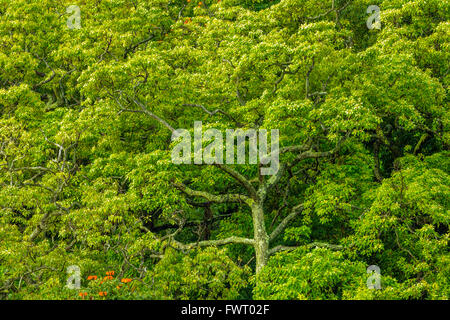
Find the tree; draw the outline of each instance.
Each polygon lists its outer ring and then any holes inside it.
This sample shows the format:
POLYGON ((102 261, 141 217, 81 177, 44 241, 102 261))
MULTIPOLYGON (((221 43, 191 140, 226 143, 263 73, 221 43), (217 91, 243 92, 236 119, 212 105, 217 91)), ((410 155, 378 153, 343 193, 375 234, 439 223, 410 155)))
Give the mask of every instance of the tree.
POLYGON ((448 51, 448 3, 440 1, 361 0, 203 1, 119 0, 79 2, 81 28, 68 29, 68 1, 0 1, 0 84, 0 291, 7 297, 70 297, 72 293, 64 288, 67 265, 79 265, 84 273, 111 270, 140 281, 134 292, 140 297, 189 298, 219 298, 254 297, 299 298, 332 298, 384 297, 365 288, 365 265, 379 264, 395 294, 386 297, 448 298, 448 180, 448 51), (171 159, 172 135, 179 128, 193 132, 194 121, 202 121, 203 129, 278 129, 280 134, 280 166, 274 175, 261 175, 261 164, 174 164, 171 159), (337 273, 321 278, 329 284, 327 294, 319 288, 293 296, 293 288, 275 286, 287 275, 275 276, 280 260, 297 270, 299 262, 310 268, 291 275, 303 287, 311 273, 343 262, 337 273), (381 9, 381 29, 366 30, 367 6, 377 4, 381 9), (188 266, 202 270, 200 282, 189 288, 188 266), (148 286, 156 280, 177 282, 165 293, 148 286), (254 272, 254 282, 247 283, 248 265, 254 272), (220 269, 228 270, 234 276, 223 277, 220 269), (172 262, 174 273, 167 271, 172 262), (220 278, 226 285, 216 285, 220 278))

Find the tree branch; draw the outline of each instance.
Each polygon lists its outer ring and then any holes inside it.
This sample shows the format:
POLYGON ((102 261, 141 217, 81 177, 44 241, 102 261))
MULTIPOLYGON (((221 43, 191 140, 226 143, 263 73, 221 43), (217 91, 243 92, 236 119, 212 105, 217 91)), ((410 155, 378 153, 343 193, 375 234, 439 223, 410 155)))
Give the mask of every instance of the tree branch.
POLYGON ((190 196, 195 197, 201 197, 211 202, 216 203, 241 203, 243 202, 247 204, 251 203, 251 199, 245 195, 237 194, 214 195, 204 191, 200 191, 194 190, 181 183, 171 182, 176 188, 190 196))
POLYGON ((293 219, 304 209, 304 204, 300 204, 292 208, 291 213, 283 219, 280 223, 273 231, 270 235, 269 237, 269 241, 273 241, 276 237, 280 235, 282 232, 293 219))
POLYGON ((128 53, 135 50, 139 45, 146 43, 154 38, 154 34, 150 35, 150 36, 134 45, 131 46, 126 49, 123 57, 125 58, 123 59, 127 58, 128 53))
POLYGON ((250 182, 250 181, 237 171, 231 168, 231 167, 224 164, 213 164, 217 167, 231 176, 235 179, 243 186, 245 187, 250 194, 253 199, 257 200, 258 196, 257 197, 257 192, 250 182))
POLYGON ((45 63, 46 66, 52 71, 52 75, 47 79, 33 86, 33 90, 34 90, 43 85, 53 80, 56 75, 56 74, 53 68, 49 65, 45 59, 41 58, 36 54, 34 54, 38 59, 45 63))
POLYGON ((238 127, 242 127, 242 124, 229 114, 224 111, 220 109, 217 109, 213 111, 209 111, 207 108, 200 104, 184 104, 181 106, 196 107, 197 107, 201 109, 209 115, 212 116, 218 113, 224 115, 234 122, 238 127))
MULTIPOLYGON (((136 99, 134 98, 132 98, 132 100, 135 104, 141 108, 141 111, 139 111, 147 115, 156 120, 161 124, 171 131, 172 133, 176 131, 170 124, 161 118, 150 111, 148 109, 145 105, 136 99)), ((123 111, 130 111, 132 110, 123 109, 123 111)), ((137 111, 133 111, 136 112, 138 112, 137 111)))
MULTIPOLYGON (((343 246, 339 245, 330 244, 322 242, 312 242, 314 243, 307 244, 306 247, 311 249, 312 248, 325 248, 338 251, 339 250, 343 250, 344 248, 343 246)), ((269 250, 269 255, 272 255, 278 252, 285 251, 292 251, 302 246, 284 246, 280 245, 275 247, 274 247, 269 250)))
POLYGON ((231 236, 231 237, 223 239, 215 240, 208 240, 196 242, 195 243, 185 244, 182 243, 172 239, 172 244, 173 242, 175 244, 175 248, 184 250, 188 250, 192 249, 196 247, 217 246, 219 246, 229 244, 241 244, 254 245, 254 240, 252 239, 233 236, 231 236))
POLYGON ((309 95, 309 89, 310 85, 309 80, 310 75, 314 67, 315 63, 315 59, 313 56, 312 60, 312 64, 310 66, 308 71, 307 71, 305 83, 305 99, 307 99, 309 95))

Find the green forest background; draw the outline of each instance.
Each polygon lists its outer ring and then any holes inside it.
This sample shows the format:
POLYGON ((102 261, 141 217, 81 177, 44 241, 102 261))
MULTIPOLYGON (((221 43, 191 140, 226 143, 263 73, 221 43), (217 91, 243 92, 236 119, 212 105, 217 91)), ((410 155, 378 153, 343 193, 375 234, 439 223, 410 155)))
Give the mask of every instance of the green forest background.
POLYGON ((446 0, 205 0, 0 0, 0 299, 448 299, 450 295, 449 212, 450 189, 449 122, 450 1, 446 0), (171 162, 172 128, 192 129, 195 121, 202 121, 204 129, 280 129, 280 170, 274 176, 261 176, 258 165, 177 165, 171 162), (67 287, 69 266, 79 266, 82 287, 73 290, 67 287), (381 289, 369 289, 367 283, 371 264, 380 267, 381 289), (371 30, 367 26, 369 5, 380 7, 381 25, 371 30), (72 13, 65 11, 71 4, 80 7, 80 28, 67 27, 72 13))

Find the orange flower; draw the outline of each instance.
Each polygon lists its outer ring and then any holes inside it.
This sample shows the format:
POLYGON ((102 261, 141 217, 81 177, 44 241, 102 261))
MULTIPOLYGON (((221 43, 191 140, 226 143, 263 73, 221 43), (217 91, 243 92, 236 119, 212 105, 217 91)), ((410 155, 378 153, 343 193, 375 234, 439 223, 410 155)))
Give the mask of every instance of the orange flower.
POLYGON ((107 275, 111 276, 114 275, 114 271, 107 271, 106 274, 107 275))
POLYGON ((128 283, 132 281, 132 279, 128 278, 125 278, 121 279, 121 282, 126 283, 128 283))
POLYGON ((106 296, 107 294, 107 292, 99 292, 99 295, 102 296, 106 296))
POLYGON ((105 275, 104 280, 109 280, 107 279, 111 280, 114 278, 110 275, 107 276, 106 277, 105 275))
POLYGON ((97 278, 97 276, 95 275, 91 275, 87 277, 87 280, 96 280, 97 278))
POLYGON ((119 285, 117 285, 116 288, 119 289, 122 287, 119 285))
POLYGON ((87 292, 80 292, 79 295, 81 297, 87 296, 87 292))

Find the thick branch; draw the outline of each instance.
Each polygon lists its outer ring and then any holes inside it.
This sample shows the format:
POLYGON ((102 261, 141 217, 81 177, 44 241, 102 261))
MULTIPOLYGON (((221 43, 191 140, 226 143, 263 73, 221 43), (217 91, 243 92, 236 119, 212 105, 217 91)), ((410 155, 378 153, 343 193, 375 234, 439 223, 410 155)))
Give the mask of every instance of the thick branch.
POLYGON ((238 127, 242 127, 242 124, 229 114, 224 111, 220 109, 217 109, 213 111, 209 111, 207 108, 200 104, 183 104, 183 106, 192 107, 197 107, 201 109, 209 115, 212 116, 218 113, 224 115, 234 122, 238 127))
POLYGON ((312 64, 310 66, 308 71, 307 71, 305 83, 305 99, 307 99, 309 95, 309 90, 310 84, 309 79, 310 75, 313 70, 315 64, 315 60, 313 56, 312 60, 312 64))
MULTIPOLYGON (((141 108, 141 112, 142 112, 147 115, 158 121, 161 124, 167 128, 172 132, 173 132, 177 131, 168 123, 164 120, 153 113, 147 109, 147 108, 144 104, 137 100, 133 98, 132 97, 133 102, 141 108)), ((130 111, 128 110, 123 110, 126 111, 130 111)))
POLYGON ((142 44, 146 43, 154 38, 154 36, 153 34, 151 35, 145 39, 132 46, 131 46, 125 50, 124 57, 123 55, 124 59, 128 57, 127 56, 130 52, 134 52, 135 49, 142 44))
POLYGON ((228 174, 238 181, 241 185, 245 187, 250 194, 252 198, 256 200, 257 198, 257 193, 255 189, 249 181, 249 180, 237 171, 233 169, 229 166, 222 164, 214 164, 220 169, 228 174))
POLYGON ((290 214, 282 220, 282 221, 273 231, 270 235, 269 237, 269 241, 273 241, 277 236, 279 236, 292 220, 304 209, 304 205, 303 204, 299 204, 293 208, 292 209, 290 214))
POLYGON ((225 245, 230 244, 241 244, 254 245, 254 240, 252 239, 233 236, 231 236, 231 237, 223 239, 215 240, 206 240, 188 244, 184 244, 174 240, 172 240, 175 245, 176 249, 188 250, 196 247, 217 246, 225 245))
MULTIPOLYGON (((322 242, 315 242, 305 245, 309 248, 326 248, 332 250, 343 250, 343 246, 339 245, 330 244, 322 242)), ((269 255, 272 255, 278 252, 285 251, 291 251, 296 249, 300 247, 301 246, 285 246, 279 245, 269 250, 269 255)))
POLYGON ((319 158, 328 157, 336 153, 340 150, 342 144, 348 137, 350 133, 348 132, 344 137, 339 140, 334 148, 330 150, 321 152, 316 152, 311 150, 311 149, 301 153, 301 154, 296 157, 289 167, 293 166, 299 162, 305 159, 312 158, 319 158))
POLYGON ((33 89, 36 89, 41 86, 51 81, 55 78, 56 74, 53 68, 49 65, 45 59, 41 58, 37 55, 35 53, 35 56, 43 62, 44 62, 47 67, 52 71, 52 75, 47 79, 33 86, 33 89))
POLYGON ((413 155, 416 155, 420 149, 424 141, 429 137, 428 133, 424 133, 420 138, 417 144, 414 149, 413 153, 415 154, 413 155))
POLYGON ((309 148, 310 150, 311 144, 309 143, 302 145, 296 145, 284 147, 280 149, 280 154, 286 153, 289 152, 303 152, 308 150, 309 148))
POLYGON ((177 183, 173 182, 173 185, 178 189, 182 191, 188 195, 194 197, 201 197, 211 202, 216 203, 241 203, 243 202, 248 204, 252 200, 245 195, 237 194, 214 195, 204 191, 200 191, 194 190, 181 183, 177 183))

